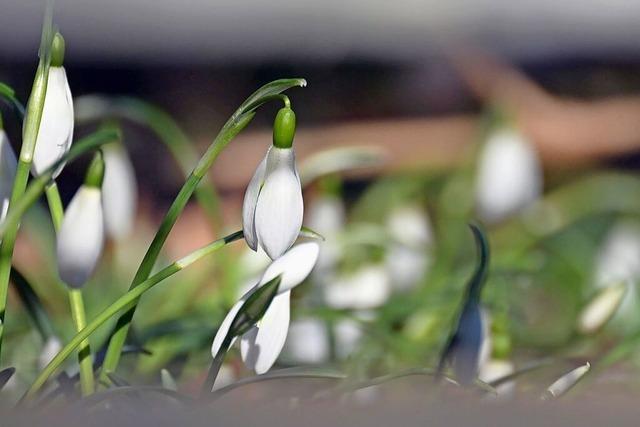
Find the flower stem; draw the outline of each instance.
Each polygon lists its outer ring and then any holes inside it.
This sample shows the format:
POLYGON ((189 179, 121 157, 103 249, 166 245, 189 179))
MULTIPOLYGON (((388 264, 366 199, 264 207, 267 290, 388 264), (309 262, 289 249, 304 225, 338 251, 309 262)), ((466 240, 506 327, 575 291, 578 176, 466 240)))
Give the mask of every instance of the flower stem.
MULTIPOLYGON (((84 340, 80 345, 78 352, 78 358, 81 390, 83 397, 92 394, 94 390, 94 381, 93 370, 89 340, 84 340)), ((62 283, 68 290, 68 295, 72 317, 77 333, 86 326, 86 317, 82 293, 80 289, 73 289, 62 283)), ((57 185, 53 180, 45 189, 55 231, 58 233, 62 224, 64 215, 64 211, 57 185)))
MULTIPOLYGON (((23 140, 9 204, 9 213, 22 197, 26 188, 43 110, 47 87, 51 44, 53 34, 52 27, 52 13, 53 5, 49 0, 44 16, 40 49, 40 58, 27 108, 27 113, 23 129, 23 140)), ((9 282, 14 246, 21 217, 8 229, 3 238, 0 247, 0 352, 1 352, 9 282)))
POLYGON ((211 243, 197 250, 164 268, 139 284, 119 298, 100 313, 91 321, 66 344, 43 370, 31 385, 24 397, 28 398, 33 396, 37 393, 47 380, 73 351, 97 329, 119 312, 127 308, 143 294, 154 286, 200 259, 243 237, 242 231, 238 231, 211 243))

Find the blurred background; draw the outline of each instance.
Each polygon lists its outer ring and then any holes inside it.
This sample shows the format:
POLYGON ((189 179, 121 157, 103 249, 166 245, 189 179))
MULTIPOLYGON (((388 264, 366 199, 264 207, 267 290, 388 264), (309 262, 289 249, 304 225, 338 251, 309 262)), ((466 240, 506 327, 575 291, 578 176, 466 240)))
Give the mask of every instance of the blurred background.
MULTIPOLYGON (((170 115, 146 121, 117 116, 124 131, 123 142, 135 171, 137 208, 133 229, 111 242, 98 275, 87 288, 89 318, 124 291, 161 219, 182 184, 184 174, 239 104, 258 87, 276 78, 305 77, 309 86, 288 91, 298 118, 296 149, 305 187, 305 223, 326 236, 321 261, 311 279, 296 293, 290 337, 279 364, 338 365, 359 377, 369 377, 411 366, 434 366, 453 325, 475 262, 473 239, 465 223, 479 221, 488 232, 494 255, 483 299, 490 321, 491 340, 482 363, 488 380, 550 355, 556 358, 553 367, 535 377, 543 384, 569 367, 590 360, 598 374, 591 377, 596 386, 627 389, 639 386, 624 375, 639 364, 640 320, 635 282, 640 276, 640 182, 637 171, 640 148, 640 53, 640 3, 621 0, 572 2, 480 0, 428 1, 216 2, 201 0, 114 0, 107 2, 57 0, 53 19, 67 41, 65 66, 76 105, 77 136, 96 129, 95 100, 139 98, 170 115), (157 138, 170 116, 180 128, 194 155, 176 159, 157 138), (598 297, 605 300, 605 314, 594 320, 584 310, 598 297)), ((220 257, 200 264, 144 297, 132 339, 152 354, 128 359, 125 367, 147 381, 157 381, 159 368, 167 368, 187 386, 198 383, 208 361, 208 348, 215 329, 239 292, 259 274, 266 260, 238 245, 220 257)), ((218 194, 220 213, 209 217, 197 202, 191 203, 171 235, 161 265, 241 226, 240 208, 245 187, 268 146, 276 105, 268 105, 224 152, 207 178, 218 194)), ((14 88, 20 100, 27 101, 36 65, 44 3, 34 0, 4 0, 0 6, 0 80, 14 88)), ((44 205, 32 211, 17 250, 18 264, 35 284, 61 338, 72 336, 64 292, 53 285, 52 233, 44 205)), ((15 358, 27 347, 34 358, 20 360, 25 383, 35 371, 42 344, 15 296, 8 320, 15 358)), ((65 203, 73 196, 84 172, 83 162, 67 167, 59 180, 65 203)), ((4 108, 5 128, 17 149, 20 126, 4 108)), ((246 375, 241 364, 230 357, 228 378, 246 375)), ((109 330, 104 327, 92 343, 98 348, 109 330)))

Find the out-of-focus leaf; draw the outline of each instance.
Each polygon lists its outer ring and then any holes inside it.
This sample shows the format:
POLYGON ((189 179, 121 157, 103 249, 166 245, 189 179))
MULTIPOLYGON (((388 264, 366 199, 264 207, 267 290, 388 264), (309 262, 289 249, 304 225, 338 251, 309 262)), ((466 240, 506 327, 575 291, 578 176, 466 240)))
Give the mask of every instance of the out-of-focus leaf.
POLYGON ((15 372, 15 368, 11 367, 4 369, 0 371, 0 390, 2 390, 7 383, 8 382, 15 372))
POLYGON ((46 342, 50 337, 54 336, 54 330, 52 322, 40 299, 27 279, 14 267, 11 268, 11 280, 20 299, 39 332, 43 341, 46 342))
POLYGON ((107 373, 112 385, 118 387, 126 387, 130 386, 129 382, 120 376, 116 374, 111 372, 112 373, 107 373))
POLYGON ((4 99, 8 104, 12 106, 15 113, 19 120, 22 121, 24 120, 25 108, 15 95, 15 91, 9 86, 4 83, 0 82, 0 98, 4 99))
POLYGON ((166 389, 174 391, 178 390, 177 389, 177 384, 175 380, 171 374, 167 369, 162 369, 161 372, 161 378, 162 386, 166 389))
POLYGON ((313 155, 303 161, 300 165, 300 177, 303 187, 319 178, 326 175, 357 169, 379 166, 384 160, 386 154, 382 149, 371 147, 340 147, 323 151, 313 155))
POLYGON ((518 370, 488 382, 491 387, 496 388, 503 384, 511 381, 522 375, 529 373, 549 365, 555 360, 551 358, 547 358, 532 362, 531 362, 522 367, 518 370))
POLYGON ((308 227, 304 226, 300 229, 299 237, 303 237, 322 241, 326 240, 324 236, 308 227))

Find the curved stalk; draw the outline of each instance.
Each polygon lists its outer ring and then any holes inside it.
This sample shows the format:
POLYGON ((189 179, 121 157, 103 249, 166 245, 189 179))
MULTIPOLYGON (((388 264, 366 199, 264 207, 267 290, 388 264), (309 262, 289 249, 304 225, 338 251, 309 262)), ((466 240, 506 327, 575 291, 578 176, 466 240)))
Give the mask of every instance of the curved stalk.
POLYGON ((204 257, 233 242, 243 238, 243 231, 238 231, 215 241, 197 250, 164 268, 129 291, 114 302, 100 313, 91 321, 66 344, 36 378, 23 398, 33 397, 62 363, 97 329, 119 312, 127 308, 142 295, 159 283, 204 257))

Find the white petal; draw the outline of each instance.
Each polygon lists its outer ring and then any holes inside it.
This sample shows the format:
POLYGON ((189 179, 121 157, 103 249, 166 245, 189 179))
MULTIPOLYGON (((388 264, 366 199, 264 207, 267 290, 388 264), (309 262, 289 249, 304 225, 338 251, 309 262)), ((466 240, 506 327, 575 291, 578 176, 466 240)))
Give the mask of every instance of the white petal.
POLYGON ((387 227, 391 236, 400 243, 413 248, 421 248, 432 243, 433 239, 433 233, 430 221, 426 212, 418 206, 403 206, 392 211, 387 220, 387 227))
POLYGON ((285 343, 289 324, 290 312, 290 292, 286 292, 275 297, 263 317, 256 326, 243 335, 241 342, 241 353, 243 361, 248 368, 252 369, 259 375, 267 372, 275 362, 279 355, 285 343))
MULTIPOLYGON (((50 67, 48 83, 42 116, 34 153, 32 168, 33 173, 36 177, 41 174, 63 156, 70 148, 73 136, 74 118, 74 112, 70 89, 67 80, 65 69, 61 67, 50 67)), ((55 172, 53 178, 57 177, 61 170, 62 166, 55 172)))
POLYGON ((476 196, 478 212, 486 221, 498 221, 509 215, 514 213, 538 198, 542 190, 542 170, 536 151, 526 139, 518 132, 512 129, 500 129, 490 136, 480 156, 478 173, 476 185, 476 196))
POLYGON ((104 240, 104 226, 100 190, 92 187, 82 186, 75 195, 67 209, 57 239, 57 258, 60 277, 65 283, 73 287, 79 287, 85 284, 94 271, 102 252, 104 240))
POLYGON ((241 299, 232 307, 225 317, 223 321, 219 327, 214 338, 212 345, 211 352, 213 357, 215 357, 223 343, 225 338, 236 315, 244 303, 244 299, 241 299))
POLYGON ((128 235, 132 228, 135 217, 137 200, 137 183, 133 167, 123 146, 119 144, 110 144, 103 148, 105 167, 105 171, 102 189, 106 231, 111 238, 118 240, 128 235))
POLYGON ((6 134, 3 129, 0 129, 0 222, 2 222, 6 216, 13 186, 17 164, 17 160, 6 134))
POLYGON ((595 333, 611 319, 620 306, 627 290, 627 283, 623 283, 612 286, 606 288, 595 296, 583 310, 578 319, 578 329, 581 333, 586 334, 595 333))
POLYGON ((259 243, 270 257, 275 260, 283 254, 296 240, 302 225, 303 213, 303 203, 302 192, 299 178, 295 168, 295 155, 293 149, 280 149, 273 146, 267 157, 264 185, 259 195, 255 211, 255 227, 259 243))
POLYGON ((258 197, 264 181, 267 159, 270 149, 258 166, 246 190, 243 203, 243 227, 245 242, 246 240, 248 246, 255 251, 258 246, 258 239, 255 226, 255 217, 256 205, 258 201, 258 197))
POLYGON ((272 262, 263 275, 258 285, 263 285, 278 276, 282 276, 281 282, 279 288, 279 294, 290 290, 305 280, 313 268, 318 258, 319 252, 319 246, 317 242, 307 242, 296 245, 279 258, 272 262))

